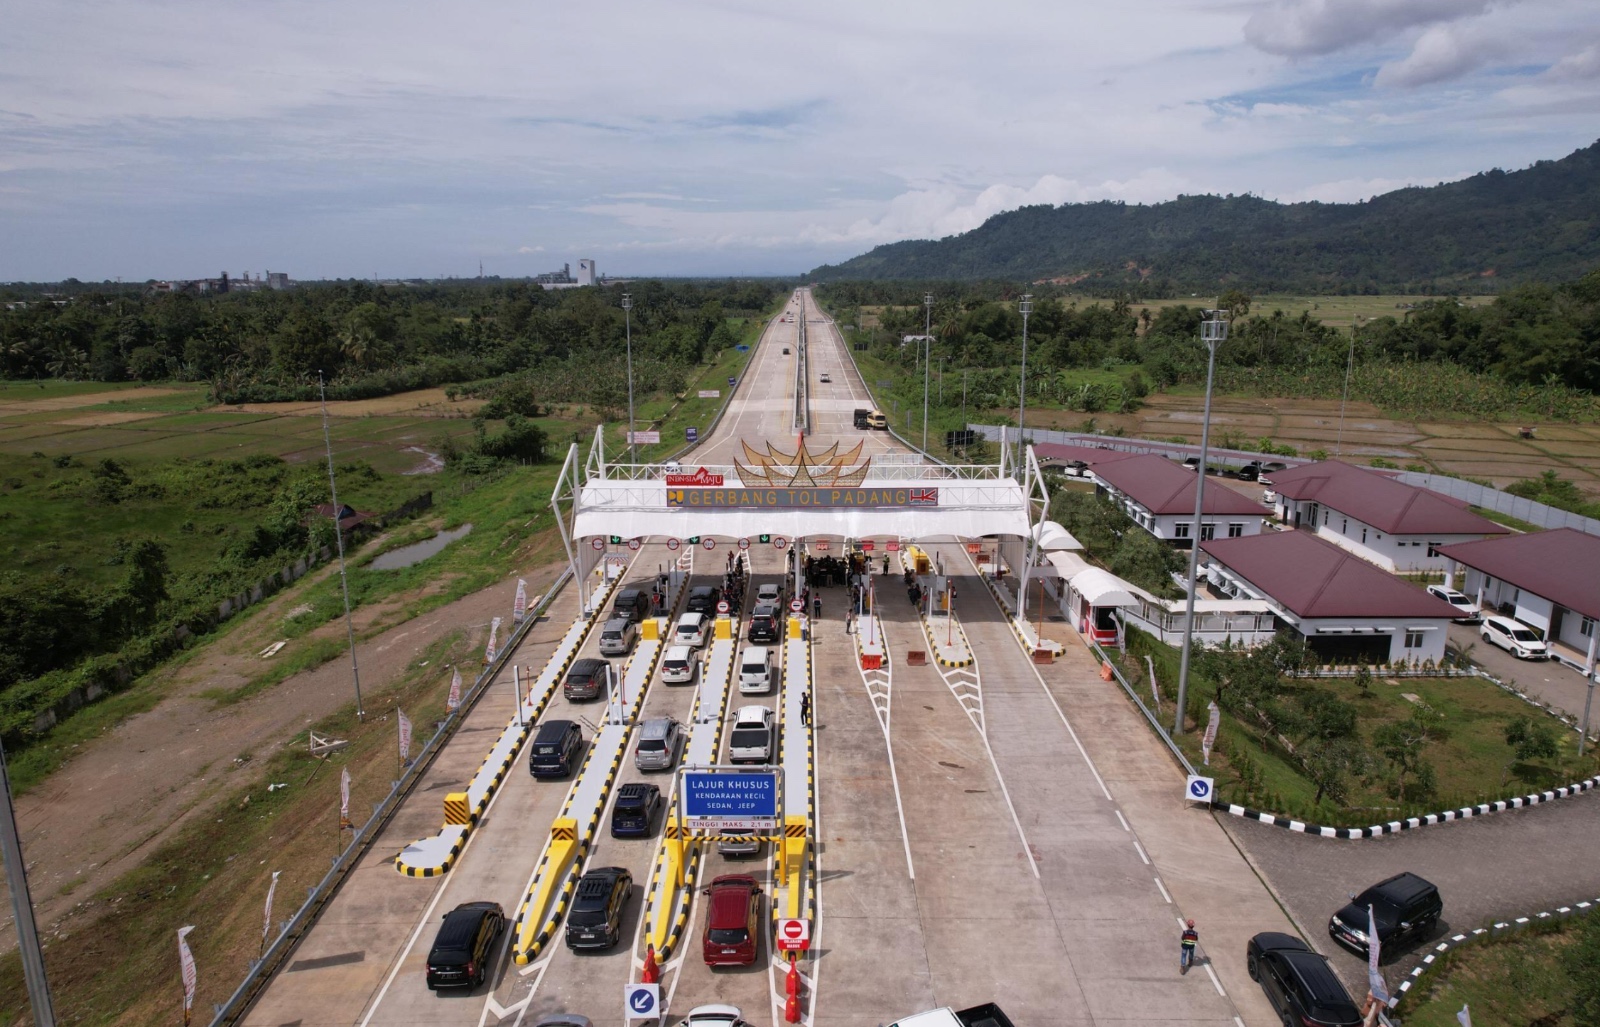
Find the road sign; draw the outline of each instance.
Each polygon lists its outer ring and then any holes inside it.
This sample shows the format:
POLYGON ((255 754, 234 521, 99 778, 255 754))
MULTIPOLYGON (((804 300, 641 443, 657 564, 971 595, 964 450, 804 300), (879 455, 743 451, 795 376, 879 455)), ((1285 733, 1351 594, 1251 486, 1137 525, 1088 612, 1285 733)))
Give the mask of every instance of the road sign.
POLYGON ((777 771, 720 772, 716 771, 684 771, 683 776, 683 806, 687 826, 696 829, 744 829, 765 830, 777 827, 779 816, 777 771))
POLYGON ((887 552, 897 552, 901 546, 898 541, 888 541, 885 547, 887 552))
POLYGON ((591 546, 595 551, 601 551, 605 549, 606 543, 605 539, 597 536, 592 539, 591 546))
POLYGON ((709 551, 714 549, 716 545, 716 540, 710 537, 706 537, 702 543, 703 548, 709 551))
POLYGON ((638 538, 635 538, 628 540, 627 545, 630 550, 638 551, 641 547, 641 540, 638 538))
POLYGON ((758 536, 758 541, 763 544, 769 544, 772 540, 772 536, 769 534, 762 534, 758 536))
POLYGON ((698 441, 698 426, 685 426, 685 435, 686 441, 692 443, 698 441))
POLYGON ((1214 798, 1214 779, 1195 775, 1187 777, 1185 798, 1191 801, 1209 804, 1214 798))
POLYGON ((797 613, 803 612, 804 606, 804 602, 800 599, 796 598, 790 602, 790 608, 792 612, 797 613))
POLYGON ((714 399, 721 398, 721 390, 698 390, 698 398, 705 398, 714 399))
POLYGON ((966 552, 975 555, 982 552, 982 543, 974 542, 968 542, 966 545, 966 552))
POLYGON ((742 551, 747 551, 750 547, 750 540, 746 537, 741 537, 738 541, 738 548, 742 551))
POLYGON ((727 600, 719 600, 717 604, 716 609, 719 614, 725 615, 729 613, 731 609, 731 606, 727 600))
POLYGON ((825 540, 818 540, 813 544, 815 549, 819 551, 827 551, 829 548, 829 542, 825 540))
POLYGON ((671 551, 676 551, 680 546, 680 540, 675 537, 669 537, 666 542, 666 546, 671 551))
POLYGON ((788 545, 788 541, 782 536, 777 536, 772 539, 772 543, 775 548, 779 550, 783 550, 788 545))
POLYGON ((636 983, 625 985, 625 1002, 628 1019, 655 1019, 660 1017, 660 984, 648 984, 636 983))
POLYGON ((876 544, 872 541, 869 540, 861 542, 861 547, 863 552, 873 552, 876 544))
POLYGON ((809 947, 810 939, 809 920, 802 918, 784 918, 779 921, 777 936, 778 948, 782 951, 806 951, 809 947))
POLYGON ((647 431, 636 431, 629 433, 625 433, 628 437, 629 442, 636 445, 651 444, 656 444, 660 442, 660 434, 659 430, 651 430, 647 431))

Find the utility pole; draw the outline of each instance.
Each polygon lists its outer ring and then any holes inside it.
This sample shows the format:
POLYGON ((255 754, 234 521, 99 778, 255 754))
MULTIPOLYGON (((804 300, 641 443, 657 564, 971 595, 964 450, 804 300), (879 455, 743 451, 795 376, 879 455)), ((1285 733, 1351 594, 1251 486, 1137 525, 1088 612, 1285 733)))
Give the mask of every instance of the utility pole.
POLYGON ((1025 430, 1026 365, 1027 353, 1027 336, 1028 322, 1032 307, 1031 294, 1024 294, 1019 304, 1019 310, 1023 320, 1018 425, 1018 467, 1021 468, 1026 447, 1025 430))
POLYGON ((1336 438, 1335 458, 1339 457, 1342 452, 1342 434, 1351 378, 1353 369, 1353 359, 1359 316, 1352 323, 1346 375, 1345 379, 1336 438))
POLYGON ((1203 494, 1205 481, 1216 348, 1227 336, 1229 322, 1221 317, 1221 311, 1211 310, 1202 325, 1202 340, 1208 348, 1208 367, 1202 428, 1202 436, 1196 487, 1195 514, 1192 533, 1185 621, 1181 653, 1174 735, 1183 734, 1188 673, 1189 671, 1198 581, 1198 562, 1203 533, 1203 494))
POLYGON ((0 834, 0 847, 3 851, 4 869, 11 897, 23 971, 36 1027, 56 1027, 52 1001, 40 946, 19 833, 17 828, 3 749, 0 748, 0 834))
POLYGON ((330 482, 330 493, 339 564, 348 642, 350 651, 358 721, 365 721, 359 681, 359 672, 350 605, 346 565, 339 514, 341 509, 337 497, 333 455, 326 403, 325 383, 319 370, 319 392, 330 482))
POLYGON ((624 293, 620 301, 625 313, 627 348, 627 364, 629 419, 628 436, 630 465, 637 462, 634 441, 635 430, 634 411, 634 395, 631 356, 631 311, 632 303, 631 294, 624 293))
POLYGON ((924 295, 925 315, 924 353, 924 398, 922 452, 927 453, 929 378, 929 370, 931 362, 931 310, 933 303, 933 294, 929 292, 924 295))

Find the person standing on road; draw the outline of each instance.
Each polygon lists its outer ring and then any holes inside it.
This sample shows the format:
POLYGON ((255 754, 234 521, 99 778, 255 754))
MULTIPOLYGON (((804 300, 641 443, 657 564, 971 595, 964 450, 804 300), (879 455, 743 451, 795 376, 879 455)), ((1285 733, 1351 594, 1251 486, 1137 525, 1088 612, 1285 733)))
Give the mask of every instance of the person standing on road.
POLYGON ((802 692, 801 703, 801 719, 803 725, 810 726, 811 722, 811 701, 809 690, 802 692))
POLYGON ((1192 918, 1186 920, 1180 939, 1180 972, 1186 975, 1194 961, 1195 951, 1198 940, 1198 934, 1195 928, 1195 922, 1192 918))
POLYGON ((819 622, 822 618, 822 601, 820 595, 813 597, 812 602, 813 619, 819 622))
POLYGON ((890 573, 890 557, 885 553, 882 560, 882 574, 886 576, 890 573))

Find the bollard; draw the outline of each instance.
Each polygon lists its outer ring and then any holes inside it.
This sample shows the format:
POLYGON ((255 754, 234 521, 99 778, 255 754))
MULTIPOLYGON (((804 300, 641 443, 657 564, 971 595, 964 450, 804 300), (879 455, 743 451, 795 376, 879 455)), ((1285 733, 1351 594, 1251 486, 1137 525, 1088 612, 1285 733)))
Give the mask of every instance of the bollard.
POLYGON ((659 983, 659 968, 656 961, 653 944, 649 944, 641 975, 641 983, 650 984, 659 983))

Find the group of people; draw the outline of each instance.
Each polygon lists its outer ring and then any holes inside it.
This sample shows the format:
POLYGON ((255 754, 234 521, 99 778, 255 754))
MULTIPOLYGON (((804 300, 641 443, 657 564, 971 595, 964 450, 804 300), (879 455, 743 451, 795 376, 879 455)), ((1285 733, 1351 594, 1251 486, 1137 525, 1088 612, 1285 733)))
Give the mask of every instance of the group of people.
POLYGON ((817 557, 803 556, 802 571, 805 582, 812 587, 828 587, 854 583, 863 575, 868 573, 867 556, 860 552, 851 552, 841 558, 830 555, 817 557))
POLYGON ((729 552, 726 569, 721 592, 735 611, 741 610, 743 603, 745 586, 747 581, 747 572, 745 561, 739 558, 738 554, 729 552))

